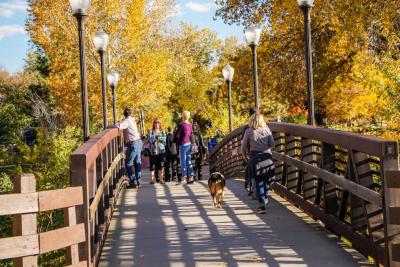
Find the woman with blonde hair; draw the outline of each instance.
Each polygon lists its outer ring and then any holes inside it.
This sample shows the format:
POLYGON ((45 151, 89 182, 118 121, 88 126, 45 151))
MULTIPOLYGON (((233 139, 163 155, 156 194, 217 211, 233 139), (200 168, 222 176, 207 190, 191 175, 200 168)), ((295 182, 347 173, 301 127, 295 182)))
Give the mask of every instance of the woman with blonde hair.
POLYGON ((273 162, 271 149, 273 149, 275 145, 274 139, 270 130, 261 114, 256 113, 252 115, 249 121, 249 128, 245 131, 242 143, 241 151, 244 158, 248 159, 249 169, 249 173, 255 180, 258 199, 260 204, 257 210, 258 213, 265 213, 266 205, 268 202, 268 192, 270 184, 272 183, 275 175, 275 167, 273 162))
POLYGON ((184 111, 182 114, 182 123, 178 127, 176 134, 177 145, 179 146, 179 155, 181 167, 182 179, 181 178, 182 184, 186 184, 188 182, 193 182, 193 169, 191 159, 191 153, 192 149, 191 136, 193 131, 192 126, 189 121, 190 117, 190 112, 184 111))

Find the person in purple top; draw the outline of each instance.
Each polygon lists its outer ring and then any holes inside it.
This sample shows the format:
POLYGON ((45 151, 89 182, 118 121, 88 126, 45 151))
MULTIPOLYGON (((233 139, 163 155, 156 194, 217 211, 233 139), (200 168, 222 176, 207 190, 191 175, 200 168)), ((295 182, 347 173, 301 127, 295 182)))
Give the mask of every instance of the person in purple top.
POLYGON ((179 147, 179 155, 181 167, 182 177, 182 184, 193 182, 193 169, 191 159, 191 154, 192 146, 190 138, 192 134, 192 126, 189 122, 190 116, 190 112, 184 111, 182 114, 182 122, 179 126, 176 133, 177 144, 179 147))

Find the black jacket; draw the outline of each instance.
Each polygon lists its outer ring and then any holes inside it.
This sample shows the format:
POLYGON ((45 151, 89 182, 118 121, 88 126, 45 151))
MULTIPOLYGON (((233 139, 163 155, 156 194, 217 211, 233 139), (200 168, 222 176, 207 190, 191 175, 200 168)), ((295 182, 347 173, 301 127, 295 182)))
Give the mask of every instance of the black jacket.
POLYGON ((173 133, 168 133, 166 139, 166 152, 168 156, 174 156, 178 154, 177 146, 175 138, 173 133))

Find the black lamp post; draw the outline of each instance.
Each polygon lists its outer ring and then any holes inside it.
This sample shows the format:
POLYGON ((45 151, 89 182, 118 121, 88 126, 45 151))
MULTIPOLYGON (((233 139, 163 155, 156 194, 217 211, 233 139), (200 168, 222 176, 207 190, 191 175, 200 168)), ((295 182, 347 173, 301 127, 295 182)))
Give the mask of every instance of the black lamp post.
POLYGON ((119 75, 115 70, 111 70, 108 74, 107 76, 108 82, 112 90, 112 97, 113 115, 113 125, 116 125, 116 102, 115 93, 115 89, 118 83, 119 79, 119 75))
POLYGON ((259 28, 252 26, 245 29, 245 36, 246 42, 251 49, 252 51, 253 71, 253 84, 254 88, 255 106, 258 110, 259 108, 258 93, 258 78, 257 53, 256 48, 258 44, 260 39, 261 31, 259 28))
POLYGON ((308 116, 307 121, 309 125, 315 126, 315 115, 314 106, 313 83, 313 76, 312 55, 312 51, 311 28, 311 17, 310 15, 314 0, 297 0, 299 5, 302 10, 304 14, 304 34, 306 62, 307 85, 308 99, 307 97, 308 105, 307 103, 308 109, 308 116))
POLYGON ((93 40, 96 48, 100 56, 101 68, 102 93, 103 103, 103 126, 105 130, 107 127, 107 109, 106 90, 105 69, 104 57, 104 53, 106 52, 108 44, 109 38, 107 34, 102 30, 101 30, 95 34, 93 40))
POLYGON ((234 73, 234 69, 228 64, 222 69, 223 76, 227 84, 228 90, 228 96, 229 114, 229 130, 231 133, 233 129, 232 120, 232 100, 231 85, 233 78, 234 73))
POLYGON ((83 138, 86 142, 89 138, 90 133, 89 132, 89 125, 88 102, 87 88, 86 69, 85 51, 84 36, 84 18, 88 15, 88 11, 90 3, 90 0, 70 0, 70 4, 73 14, 76 18, 78 23, 79 47, 80 53, 80 62, 81 84, 82 111, 83 119, 83 138))

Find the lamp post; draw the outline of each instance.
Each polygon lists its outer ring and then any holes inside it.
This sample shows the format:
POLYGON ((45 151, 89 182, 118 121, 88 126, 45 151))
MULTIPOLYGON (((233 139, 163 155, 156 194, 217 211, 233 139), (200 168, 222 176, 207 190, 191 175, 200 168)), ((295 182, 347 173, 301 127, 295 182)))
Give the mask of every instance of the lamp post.
POLYGON ((107 109, 106 90, 105 71, 104 54, 107 49, 109 38, 107 34, 102 30, 99 30, 94 36, 93 40, 98 53, 99 53, 100 57, 101 67, 101 75, 102 87, 103 109, 103 126, 105 130, 107 127, 107 109))
POLYGON ((108 73, 107 78, 108 82, 112 90, 112 97, 113 115, 113 125, 117 124, 116 123, 116 108, 115 89, 118 83, 119 79, 119 74, 114 70, 112 70, 108 73))
POLYGON ((228 96, 229 114, 229 129, 231 133, 233 129, 232 122, 232 104, 231 87, 232 79, 233 81, 234 69, 228 64, 223 68, 222 73, 227 85, 228 89, 228 96))
POLYGON ((255 106, 258 110, 259 107, 258 96, 258 80, 257 59, 257 55, 256 48, 259 42, 261 33, 261 29, 260 29, 256 27, 252 26, 245 29, 245 38, 247 45, 251 48, 252 52, 253 70, 253 81, 255 102, 255 106))
POLYGON ((304 16, 304 36, 305 46, 306 64, 307 86, 307 90, 308 94, 307 98, 308 104, 308 116, 307 121, 309 125, 315 126, 314 100, 313 91, 313 75, 312 56, 312 52, 311 29, 311 17, 310 15, 314 0, 297 0, 299 5, 303 12, 304 16))
POLYGON ((80 56, 80 62, 81 84, 82 111, 83 119, 83 137, 84 141, 88 140, 90 135, 89 130, 88 102, 87 88, 86 69, 85 51, 84 38, 84 18, 88 15, 88 11, 90 4, 90 0, 70 0, 70 5, 74 16, 76 17, 78 25, 79 44, 80 56))

